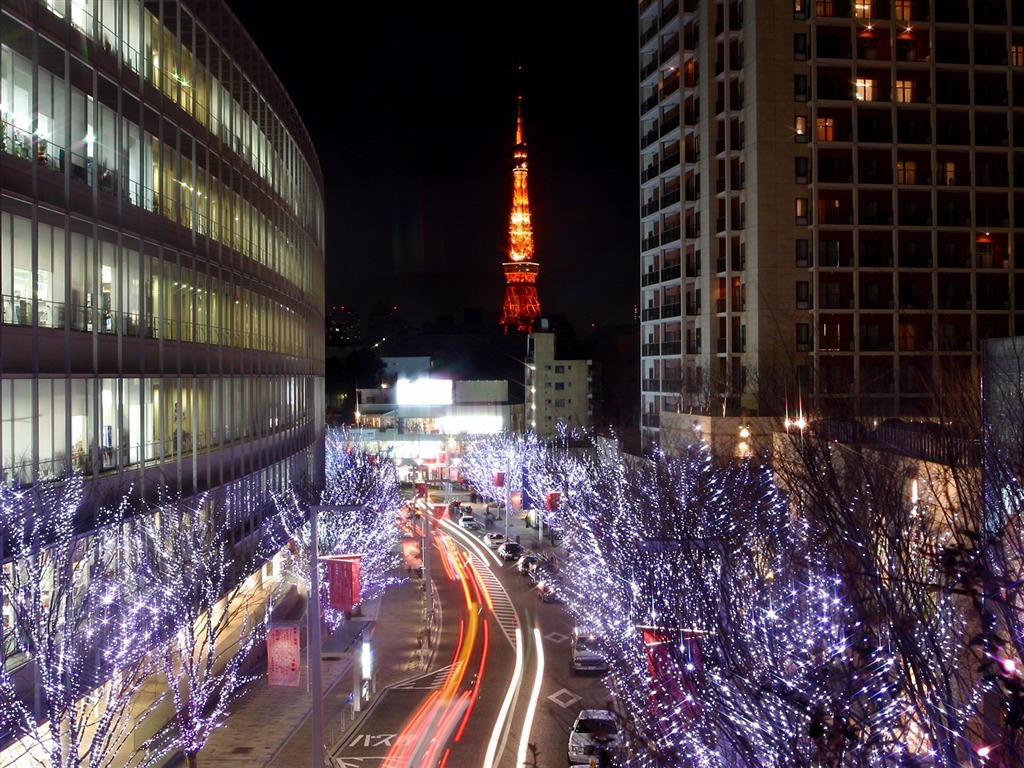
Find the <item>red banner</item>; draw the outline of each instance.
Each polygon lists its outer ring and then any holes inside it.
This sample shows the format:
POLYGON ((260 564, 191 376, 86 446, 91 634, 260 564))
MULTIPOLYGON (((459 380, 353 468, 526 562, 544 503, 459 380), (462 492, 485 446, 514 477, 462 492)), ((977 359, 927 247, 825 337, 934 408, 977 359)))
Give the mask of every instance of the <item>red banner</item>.
POLYGON ((699 633, 688 630, 670 628, 642 627, 643 638, 647 653, 648 670, 650 682, 649 705, 652 712, 660 718, 663 714, 671 720, 671 712, 677 710, 691 717, 696 717, 700 711, 695 681, 701 667, 699 633))
POLYGON ((360 602, 359 568, 361 556, 357 555, 347 555, 343 556, 331 556, 320 559, 327 564, 328 604, 330 608, 341 611, 347 614, 360 602))
POLYGON ((522 491, 512 491, 509 496, 510 507, 515 510, 521 510, 523 497, 522 491))
POLYGON ((296 686, 300 685, 300 634, 299 625, 294 623, 286 624, 273 624, 268 627, 267 636, 268 679, 269 685, 296 686))
POLYGON ((549 492, 546 497, 545 509, 549 511, 557 511, 560 497, 560 492, 549 492))
POLYGON ((505 483, 505 472, 495 472, 493 476, 493 483, 494 487, 503 487, 505 483))

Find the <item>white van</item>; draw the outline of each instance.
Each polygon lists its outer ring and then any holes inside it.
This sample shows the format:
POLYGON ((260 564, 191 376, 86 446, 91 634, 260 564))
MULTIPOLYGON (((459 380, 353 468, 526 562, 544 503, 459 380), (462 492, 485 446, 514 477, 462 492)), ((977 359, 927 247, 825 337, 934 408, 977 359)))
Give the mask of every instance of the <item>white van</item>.
POLYGON ((573 630, 571 641, 572 645, 572 674, 591 673, 604 673, 608 671, 608 664, 599 651, 599 642, 596 635, 583 631, 578 627, 573 630))

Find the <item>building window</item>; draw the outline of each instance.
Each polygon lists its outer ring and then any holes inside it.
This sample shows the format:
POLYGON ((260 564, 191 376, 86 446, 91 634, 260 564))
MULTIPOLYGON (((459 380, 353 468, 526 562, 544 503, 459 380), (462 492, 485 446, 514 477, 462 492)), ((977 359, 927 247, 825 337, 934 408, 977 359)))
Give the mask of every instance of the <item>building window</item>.
POLYGON ((565 406, 565 400, 560 398, 558 398, 554 400, 554 406, 557 408, 564 408, 565 406))
POLYGON ((558 381, 560 382, 555 382, 555 387, 554 387, 556 391, 561 391, 565 389, 565 382, 558 381))
POLYGON ((807 225, 809 222, 809 209, 808 198, 796 198, 795 202, 796 224, 799 225, 807 225))
POLYGON ((822 118, 818 117, 816 122, 817 128, 817 140, 823 142, 829 142, 834 141, 835 120, 832 118, 822 118))
POLYGON ((793 0, 794 4, 793 9, 795 19, 802 19, 806 18, 806 7, 809 0, 793 0))
POLYGON ((807 281, 798 281, 796 284, 796 307, 799 309, 810 309, 810 283, 807 281))
POLYGON ((555 365, 554 370, 555 373, 558 374, 564 373, 564 365, 555 365))
POLYGON ((856 100, 867 101, 875 101, 876 81, 871 78, 858 78, 855 82, 856 96, 856 100))
POLYGON ((810 267, 810 253, 809 240, 805 239, 798 239, 795 244, 796 264, 797 267, 810 267))
POLYGON ((956 166, 954 162, 946 162, 941 164, 944 180, 946 185, 956 185, 956 166))
POLYGON ((809 169, 808 157, 795 157, 795 183, 800 184, 804 184, 808 183, 809 169))
POLYGON ((823 17, 833 17, 835 12, 833 0, 816 0, 816 15, 823 17))
POLYGON ((911 80, 896 80, 895 91, 896 101, 900 103, 912 103, 915 99, 915 83, 911 80))
POLYGON ((912 0, 895 0, 895 18, 899 21, 912 21, 913 4, 912 0))
POLYGON ((898 161, 896 163, 897 179, 897 184, 916 184, 917 161, 898 161))
POLYGON ((1020 67, 1024 66, 1024 45, 1018 44, 1013 44, 1011 47, 1011 64, 1015 67, 1020 67))
POLYGON ((810 343, 809 324, 805 323, 798 323, 796 326, 796 347, 798 351, 810 351, 810 343))
POLYGON ((793 42, 794 60, 807 60, 808 56, 807 45, 807 37, 806 33, 794 33, 793 42))
POLYGON ((871 0, 855 0, 853 6, 854 16, 858 18, 870 18, 872 15, 872 4, 871 0))
POLYGON ((808 140, 808 118, 805 116, 795 116, 795 140, 799 143, 806 143, 808 140))
POLYGON ((807 75, 799 74, 794 76, 794 98, 798 101, 808 101, 808 86, 807 75))
POLYGON ((826 240, 821 242, 820 246, 821 260, 821 265, 835 267, 841 266, 840 262, 841 258, 841 248, 840 241, 836 240, 826 240))

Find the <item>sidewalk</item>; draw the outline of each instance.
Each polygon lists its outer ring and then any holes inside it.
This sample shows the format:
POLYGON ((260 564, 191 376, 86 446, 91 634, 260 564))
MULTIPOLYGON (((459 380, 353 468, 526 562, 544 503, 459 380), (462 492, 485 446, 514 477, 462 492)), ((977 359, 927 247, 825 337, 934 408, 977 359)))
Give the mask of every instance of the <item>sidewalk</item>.
MULTIPOLYGON (((354 725, 350 698, 355 684, 353 667, 364 636, 372 636, 375 663, 379 663, 375 678, 377 692, 394 683, 423 671, 416 638, 422 626, 422 593, 419 579, 411 579, 387 589, 383 596, 363 604, 360 616, 355 616, 346 625, 350 634, 359 630, 359 623, 366 625, 363 634, 348 651, 341 653, 332 650, 332 638, 325 640, 322 667, 322 688, 324 695, 324 740, 327 745, 335 743, 354 725)), ((199 755, 199 763, 227 768, 289 768, 312 765, 311 697, 308 682, 307 648, 302 649, 303 662, 301 685, 297 687, 269 686, 265 677, 255 683, 254 688, 234 705, 225 724, 213 734, 199 755)), ((399 570, 394 575, 405 578, 405 570, 399 570)), ((364 710, 373 702, 363 702, 364 710)))

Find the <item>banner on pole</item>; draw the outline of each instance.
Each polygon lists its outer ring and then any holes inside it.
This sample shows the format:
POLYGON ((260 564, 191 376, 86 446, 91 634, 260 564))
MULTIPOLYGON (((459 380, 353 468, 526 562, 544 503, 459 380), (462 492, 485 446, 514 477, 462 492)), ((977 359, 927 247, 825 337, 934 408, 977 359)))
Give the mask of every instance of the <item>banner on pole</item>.
POLYGON ((298 686, 300 682, 300 628, 298 623, 276 623, 268 626, 267 635, 268 681, 270 685, 291 686, 298 686))
POLYGON ((327 567, 328 604, 331 609, 338 610, 348 614, 360 601, 359 570, 361 555, 341 555, 321 558, 327 567))

